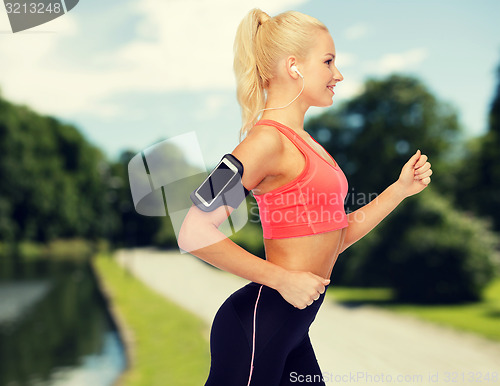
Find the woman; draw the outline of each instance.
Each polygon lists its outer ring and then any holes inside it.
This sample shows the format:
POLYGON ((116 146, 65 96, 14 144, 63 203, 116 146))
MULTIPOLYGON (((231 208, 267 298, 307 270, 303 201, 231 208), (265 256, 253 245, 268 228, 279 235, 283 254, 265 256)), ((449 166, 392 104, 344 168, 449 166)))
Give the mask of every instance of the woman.
POLYGON ((206 385, 229 386, 259 385, 266 386, 295 384, 299 378, 311 380, 308 384, 325 385, 307 331, 323 300, 326 286, 338 255, 369 232, 406 197, 418 193, 430 183, 431 168, 426 156, 417 151, 404 166, 398 180, 367 205, 346 216, 343 205, 347 189, 347 180, 333 158, 303 129, 304 115, 310 106, 331 106, 334 86, 344 79, 335 65, 336 52, 333 40, 324 24, 312 17, 293 11, 283 13, 271 18, 259 9, 252 9, 239 25, 235 41, 234 68, 237 80, 237 96, 242 109, 243 125, 240 134, 247 135, 231 153, 245 167, 240 181, 244 188, 252 191, 258 203, 263 230, 266 261, 254 256, 225 237, 218 229, 233 208, 224 205, 207 213, 194 206, 189 210, 179 234, 179 246, 215 266, 252 281, 231 295, 216 313, 211 332, 211 369, 206 385), (262 118, 256 121, 262 110, 262 118))

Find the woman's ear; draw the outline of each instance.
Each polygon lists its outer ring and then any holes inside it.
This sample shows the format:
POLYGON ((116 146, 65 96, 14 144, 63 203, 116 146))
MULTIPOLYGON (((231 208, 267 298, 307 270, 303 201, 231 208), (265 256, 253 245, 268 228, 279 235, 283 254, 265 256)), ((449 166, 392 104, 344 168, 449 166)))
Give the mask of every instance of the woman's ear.
POLYGON ((297 61, 295 56, 289 56, 286 60, 286 68, 289 75, 290 76, 295 79, 297 79, 300 77, 298 76, 303 77, 298 68, 297 61))

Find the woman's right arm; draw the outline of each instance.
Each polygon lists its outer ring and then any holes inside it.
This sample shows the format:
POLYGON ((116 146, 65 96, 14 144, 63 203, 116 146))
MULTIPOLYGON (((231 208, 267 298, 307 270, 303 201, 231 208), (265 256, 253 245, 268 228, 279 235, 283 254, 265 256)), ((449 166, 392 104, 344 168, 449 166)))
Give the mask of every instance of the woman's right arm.
MULTIPOLYGON (((227 206, 222 206, 210 212, 204 212, 193 205, 188 212, 184 220, 178 236, 179 247, 214 266, 244 278, 278 290, 287 301, 298 308, 305 308, 317 294, 324 292, 324 287, 327 283, 324 279, 309 272, 293 272, 254 255, 242 248, 226 237, 218 228, 227 219, 228 215, 233 209, 227 206)), ((231 153, 245 166, 241 182, 248 191, 256 187, 266 176, 278 174, 278 162, 283 151, 282 144, 277 131, 271 128, 261 127, 255 127, 247 136, 231 153)))

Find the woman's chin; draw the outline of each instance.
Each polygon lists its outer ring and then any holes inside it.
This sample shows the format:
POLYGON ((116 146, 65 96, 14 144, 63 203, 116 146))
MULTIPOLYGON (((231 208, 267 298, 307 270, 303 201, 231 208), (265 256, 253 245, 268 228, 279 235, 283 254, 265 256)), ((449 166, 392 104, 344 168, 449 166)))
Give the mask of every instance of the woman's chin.
POLYGON ((328 107, 332 105, 333 104, 333 100, 331 99, 328 101, 319 103, 314 105, 314 106, 319 107, 328 107))
POLYGON ((332 105, 333 103, 333 95, 329 95, 329 97, 320 99, 318 98, 312 100, 312 104, 310 101, 310 107, 314 106, 315 107, 328 107, 332 105))

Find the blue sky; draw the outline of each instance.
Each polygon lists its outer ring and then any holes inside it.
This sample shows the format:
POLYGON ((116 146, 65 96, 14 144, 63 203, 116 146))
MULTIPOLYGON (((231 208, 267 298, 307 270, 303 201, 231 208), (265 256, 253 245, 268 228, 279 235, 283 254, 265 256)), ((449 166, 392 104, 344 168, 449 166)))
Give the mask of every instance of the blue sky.
MULTIPOLYGON (((333 105, 362 91, 363 81, 368 77, 383 77, 394 71, 418 76, 438 98, 454 105, 459 111, 461 122, 470 137, 485 132, 487 112, 492 99, 500 57, 500 28, 497 21, 500 10, 500 2, 496 0, 422 0, 416 1, 376 0, 268 0, 264 1, 204 0, 129 0, 113 1, 82 0, 69 14, 25 32, 11 34, 6 11, 0 5, 0 87, 4 97, 16 103, 27 104, 40 113, 55 116, 78 127, 88 139, 114 158, 124 149, 139 151, 158 141, 192 131, 196 133, 206 164, 213 164, 237 145, 240 123, 240 110, 235 97, 235 84, 232 69, 232 46, 237 24, 251 8, 258 7, 272 15, 291 9, 312 15, 327 24, 336 44, 337 64, 345 79, 337 87, 333 105)), ((317 114, 325 109, 312 108, 307 116, 317 114)))

